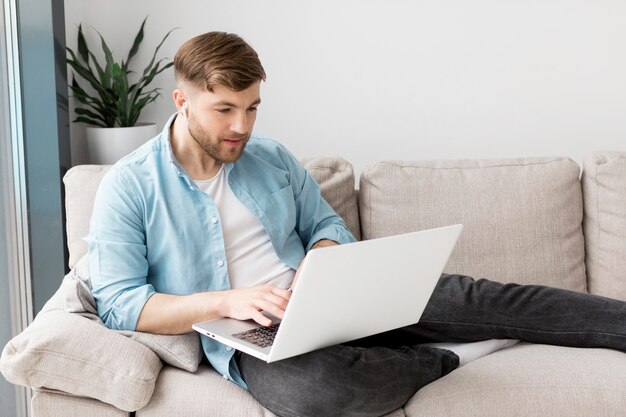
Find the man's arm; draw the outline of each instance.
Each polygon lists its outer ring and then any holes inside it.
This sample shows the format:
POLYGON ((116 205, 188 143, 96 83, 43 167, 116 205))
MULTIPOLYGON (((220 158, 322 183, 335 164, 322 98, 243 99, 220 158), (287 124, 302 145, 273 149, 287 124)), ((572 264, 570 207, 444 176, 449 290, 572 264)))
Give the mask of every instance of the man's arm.
MULTIPOLYGON (((261 325, 268 326, 273 323, 260 312, 266 311, 276 317, 282 319, 292 292, 272 285, 259 286, 226 291, 203 292, 186 296, 180 296, 155 293, 146 303, 139 317, 136 328, 137 331, 161 334, 180 334, 190 332, 194 323, 221 317, 229 317, 242 320, 252 319, 261 325)), ((335 241, 324 239, 313 244, 312 249, 339 245, 335 241)), ((299 267, 291 288, 295 286, 300 269, 299 267)))
POLYGON ((264 316, 260 311, 266 311, 282 320, 291 292, 272 285, 258 286, 233 290, 205 292, 184 296, 156 293, 146 302, 137 322, 136 331, 161 334, 180 334, 192 331, 192 324, 199 322, 221 317, 229 317, 242 320, 251 319, 262 325, 267 326, 271 325, 271 320, 264 316))
POLYGON ((300 237, 306 253, 318 242, 329 240, 341 244, 357 241, 343 220, 326 201, 321 194, 320 188, 315 180, 299 161, 282 145, 278 144, 278 153, 290 174, 290 181, 293 192, 297 215, 296 230, 300 237))
MULTIPOLYGON (((138 320, 136 330, 143 332, 163 334, 177 334, 186 333, 192 330, 192 324, 203 321, 221 317, 229 317, 242 320, 252 319, 261 325, 268 326, 273 323, 260 312, 266 311, 276 317, 282 319, 292 292, 272 285, 259 286, 226 291, 203 292, 186 296, 180 296, 156 293, 146 302, 138 320)), ((339 245, 335 241, 324 239, 313 244, 312 249, 339 245)), ((291 288, 295 286, 300 269, 299 267, 291 288)))
POLYGON ((102 180, 96 196, 88 240, 93 295, 97 302, 99 315, 109 328, 120 330, 137 330, 145 332, 164 334, 177 334, 191 331, 193 323, 220 317, 231 317, 239 319, 252 319, 263 325, 269 325, 268 319, 259 312, 263 310, 281 318, 290 295, 288 291, 271 286, 225 291, 206 292, 189 295, 173 295, 158 293, 147 280, 148 267, 143 208, 131 181, 114 167, 102 180))

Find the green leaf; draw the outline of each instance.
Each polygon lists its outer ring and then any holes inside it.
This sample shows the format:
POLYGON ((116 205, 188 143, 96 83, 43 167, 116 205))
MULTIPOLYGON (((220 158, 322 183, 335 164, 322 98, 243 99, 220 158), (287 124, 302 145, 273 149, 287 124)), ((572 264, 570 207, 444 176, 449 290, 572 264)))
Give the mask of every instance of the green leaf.
POLYGON ((73 51, 69 48, 67 49, 71 56, 71 59, 68 59, 67 62, 74 70, 79 75, 87 81, 99 94, 106 93, 100 81, 94 77, 93 73, 90 67, 85 66, 78 61, 73 51))
POLYGON ((105 88, 110 88, 111 84, 111 73, 113 64, 115 63, 113 58, 112 53, 109 48, 101 34, 98 31, 98 34, 101 40, 101 46, 105 55, 106 65, 104 69, 103 78, 101 79, 102 83, 105 88))
POLYGON ((179 28, 175 28, 171 30, 170 30, 161 41, 155 50, 155 51, 151 60, 147 67, 145 68, 143 74, 146 75, 151 69, 154 64, 158 51, 162 45, 172 32, 179 28))
POLYGON ((101 101, 88 95, 82 87, 78 83, 74 77, 71 85, 68 87, 74 92, 75 96, 81 103, 94 107, 98 107, 98 112, 101 105, 101 101))
POLYGON ((89 52, 90 56, 98 74, 98 77, 100 81, 101 84, 102 82, 102 81, 105 76, 104 71, 99 63, 97 59, 93 53, 89 52))
MULTIPOLYGON (((165 59, 161 59, 163 60, 158 61, 154 67, 149 74, 145 75, 137 86, 137 92, 136 96, 142 95, 142 90, 153 81, 154 77, 166 69, 171 67, 174 64, 170 62, 163 67, 159 68, 160 63, 165 59)), ((133 100, 134 102, 134 97, 133 100)))
POLYGON ((127 117, 128 111, 128 81, 125 73, 117 63, 114 63, 112 70, 112 89, 116 98, 115 105, 118 114, 117 118, 121 125, 122 121, 127 117))
POLYGON ((134 106, 133 107, 133 111, 131 114, 131 120, 132 124, 130 124, 131 126, 135 124, 136 123, 143 108, 148 104, 155 101, 158 96, 159 95, 155 96, 147 96, 138 101, 136 105, 134 106))
POLYGON ((82 29, 82 25, 79 25, 78 34, 78 38, 77 42, 78 46, 78 52, 81 57, 85 63, 89 63, 89 49, 85 38, 82 29))
POLYGON ((123 62, 122 69, 127 70, 129 64, 132 58, 137 52, 142 41, 144 37, 144 27, 147 20, 147 15, 143 21, 137 34, 135 38, 132 46, 130 50, 125 65, 123 62))
POLYGON ((108 125, 113 126, 116 115, 115 112, 111 112, 110 107, 102 103, 102 101, 97 98, 89 96, 87 94, 78 83, 74 78, 70 87, 71 90, 75 93, 75 97, 83 104, 91 108, 95 112, 100 115, 100 118, 108 125))

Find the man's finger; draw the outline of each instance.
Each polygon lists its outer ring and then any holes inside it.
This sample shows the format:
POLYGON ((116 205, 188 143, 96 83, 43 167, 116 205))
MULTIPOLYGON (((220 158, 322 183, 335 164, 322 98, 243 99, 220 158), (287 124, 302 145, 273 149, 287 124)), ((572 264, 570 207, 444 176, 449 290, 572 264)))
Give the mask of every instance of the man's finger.
POLYGON ((272 325, 272 321, 268 318, 264 316, 261 312, 255 310, 253 311, 251 319, 263 326, 267 327, 272 325))
POLYGON ((288 300, 279 296, 272 294, 267 294, 264 296, 264 300, 276 305, 282 309, 283 310, 285 310, 287 306, 288 302, 288 300))
POLYGON ((277 287, 276 288, 272 290, 272 293, 288 301, 291 297, 292 293, 290 290, 284 289, 277 287))
POLYGON ((260 308, 262 310, 267 312, 280 319, 282 319, 284 315, 284 310, 275 304, 267 301, 265 300, 260 300, 256 303, 256 307, 260 308))

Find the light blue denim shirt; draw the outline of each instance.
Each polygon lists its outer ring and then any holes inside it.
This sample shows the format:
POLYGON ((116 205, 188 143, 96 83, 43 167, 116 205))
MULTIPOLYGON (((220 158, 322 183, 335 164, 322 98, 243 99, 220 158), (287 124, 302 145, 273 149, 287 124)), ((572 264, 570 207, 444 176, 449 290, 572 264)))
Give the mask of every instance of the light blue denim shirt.
MULTIPOLYGON (((155 292, 179 295, 230 289, 226 255, 221 225, 221 216, 212 198, 198 188, 173 155, 170 142, 170 126, 177 115, 173 115, 159 135, 114 165, 105 175, 97 191, 88 238, 91 279, 99 315, 110 329, 135 330, 139 316, 146 302, 155 292)), ((253 135, 239 160, 226 166, 229 184, 234 194, 262 223, 279 258, 295 270, 311 246, 320 239, 330 239, 342 243, 356 241, 343 221, 321 196, 319 187, 310 175, 284 147, 275 141, 253 135)), ((246 388, 233 358, 234 352, 218 342, 201 336, 204 353, 217 371, 230 380, 246 388)))

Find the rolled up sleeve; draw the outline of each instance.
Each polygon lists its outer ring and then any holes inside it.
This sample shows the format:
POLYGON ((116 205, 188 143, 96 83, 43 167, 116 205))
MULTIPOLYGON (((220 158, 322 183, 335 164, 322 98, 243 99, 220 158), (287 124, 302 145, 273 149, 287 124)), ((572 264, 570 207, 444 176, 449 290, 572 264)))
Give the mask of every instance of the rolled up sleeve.
POLYGON ((355 238, 343 220, 326 201, 321 194, 320 187, 310 174, 285 148, 281 147, 283 160, 288 166, 291 177, 290 182, 294 193, 297 215, 296 228, 307 253, 315 243, 323 239, 329 239, 341 244, 356 242, 355 238))
POLYGON ((135 330, 138 319, 146 302, 155 292, 154 287, 147 282, 148 266, 143 217, 144 208, 130 178, 123 172, 123 168, 113 167, 104 177, 97 191, 87 240, 89 249, 89 261, 93 295, 96 301, 99 315, 107 327, 118 330, 135 330))

